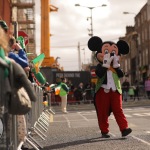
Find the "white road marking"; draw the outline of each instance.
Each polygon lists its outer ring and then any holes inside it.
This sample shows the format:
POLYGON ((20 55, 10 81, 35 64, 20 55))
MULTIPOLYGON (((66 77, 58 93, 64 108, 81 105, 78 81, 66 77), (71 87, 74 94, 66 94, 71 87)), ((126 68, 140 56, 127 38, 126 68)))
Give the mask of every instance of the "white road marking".
POLYGON ((130 136, 137 140, 145 144, 150 145, 150 143, 146 141, 144 141, 144 140, 139 138, 135 136, 130 136))
POLYGON ((129 123, 129 126, 132 127, 136 127, 138 125, 132 124, 134 123, 129 123))
POLYGON ((128 118, 133 117, 130 115, 126 114, 124 115, 128 118))
POLYGON ((80 116, 84 118, 84 120, 89 121, 89 119, 88 119, 84 116, 81 114, 79 114, 80 116))
POLYGON ((64 115, 63 115, 67 122, 69 128, 71 128, 71 124, 68 118, 64 115))
POLYGON ((131 115, 140 116, 146 116, 143 114, 135 113, 131 115))
POLYGON ((125 108, 122 110, 133 110, 130 108, 125 108))
POLYGON ((115 120, 115 118, 112 114, 109 118, 109 119, 114 120, 115 120))
POLYGON ((146 133, 150 134, 150 131, 146 131, 146 133))
POLYGON ((150 113, 143 113, 144 115, 149 116, 150 116, 150 113))

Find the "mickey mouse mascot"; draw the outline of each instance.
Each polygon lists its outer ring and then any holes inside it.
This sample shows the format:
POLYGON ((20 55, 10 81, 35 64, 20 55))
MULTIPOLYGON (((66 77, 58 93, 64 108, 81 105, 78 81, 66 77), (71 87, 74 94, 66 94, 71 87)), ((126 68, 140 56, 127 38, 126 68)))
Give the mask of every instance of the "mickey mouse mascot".
POLYGON ((88 48, 92 51, 96 51, 96 57, 99 62, 99 63, 96 68, 95 72, 98 78, 98 79, 95 91, 94 104, 96 109, 99 127, 101 131, 102 137, 103 138, 108 138, 110 137, 109 132, 109 127, 108 118, 111 112, 113 112, 115 118, 121 132, 122 136, 123 137, 124 137, 131 133, 133 131, 129 128, 128 127, 128 123, 122 109, 122 91, 119 77, 120 78, 124 76, 124 74, 120 68, 119 59, 121 55, 125 55, 129 52, 129 48, 128 44, 124 41, 120 40, 116 43, 115 43, 111 41, 107 41, 103 42, 101 38, 96 36, 94 36, 89 39, 88 44, 88 48))

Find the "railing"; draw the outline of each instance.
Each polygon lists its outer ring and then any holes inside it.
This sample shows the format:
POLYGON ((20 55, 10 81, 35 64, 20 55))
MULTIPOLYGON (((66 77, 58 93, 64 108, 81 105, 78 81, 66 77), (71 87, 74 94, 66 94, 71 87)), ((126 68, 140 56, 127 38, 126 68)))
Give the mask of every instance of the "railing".
POLYGON ((35 84, 32 84, 38 98, 36 102, 32 102, 32 108, 30 112, 24 116, 21 116, 22 120, 23 119, 25 118, 25 123, 24 121, 21 125, 25 130, 24 135, 23 137, 19 137, 19 129, 18 125, 19 125, 18 119, 20 116, 8 115, 10 114, 6 113, 2 116, 1 115, 0 126, 0 133, 2 133, 2 135, 0 135, 0 150, 6 149, 13 150, 21 150, 22 145, 25 144, 29 145, 35 149, 38 150, 42 148, 43 148, 42 143, 39 143, 39 139, 37 142, 37 138, 39 138, 43 140, 46 140, 47 135, 46 134, 47 131, 49 126, 50 119, 50 115, 55 113, 50 109, 51 103, 50 105, 51 102, 50 96, 48 95, 49 106, 45 107, 44 108, 43 101, 43 92, 41 88, 35 84), (36 139, 31 135, 35 134, 34 135, 36 134, 36 139))

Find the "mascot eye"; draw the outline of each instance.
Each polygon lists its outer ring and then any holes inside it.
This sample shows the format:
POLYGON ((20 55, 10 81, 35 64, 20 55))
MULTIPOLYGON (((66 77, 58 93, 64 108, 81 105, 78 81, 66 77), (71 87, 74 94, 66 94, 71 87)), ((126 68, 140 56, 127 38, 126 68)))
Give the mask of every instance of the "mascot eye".
POLYGON ((107 54, 110 52, 106 49, 105 51, 104 49, 104 53, 107 54))
POLYGON ((112 50, 111 54, 112 53, 116 54, 116 51, 115 50, 112 50))

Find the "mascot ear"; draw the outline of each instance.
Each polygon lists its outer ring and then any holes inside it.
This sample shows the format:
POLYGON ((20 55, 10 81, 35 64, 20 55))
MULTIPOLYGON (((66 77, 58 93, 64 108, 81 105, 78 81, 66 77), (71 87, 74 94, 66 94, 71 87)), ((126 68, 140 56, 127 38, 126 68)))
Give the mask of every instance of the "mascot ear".
POLYGON ((102 42, 101 38, 97 37, 98 36, 94 36, 90 38, 88 42, 88 48, 92 51, 101 51, 102 42))
POLYGON ((126 41, 122 40, 119 40, 117 43, 117 44, 119 51, 120 54, 124 55, 129 53, 129 46, 126 41))

